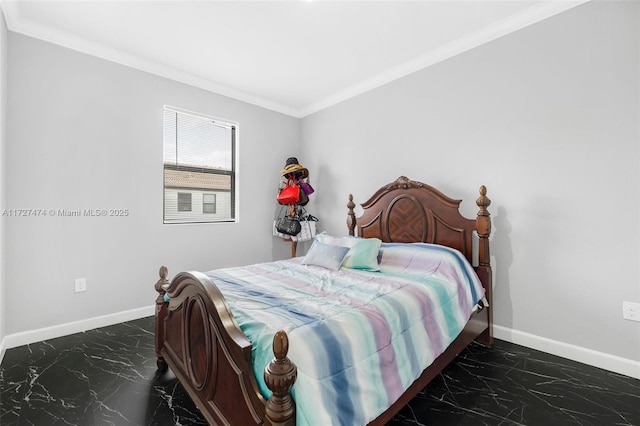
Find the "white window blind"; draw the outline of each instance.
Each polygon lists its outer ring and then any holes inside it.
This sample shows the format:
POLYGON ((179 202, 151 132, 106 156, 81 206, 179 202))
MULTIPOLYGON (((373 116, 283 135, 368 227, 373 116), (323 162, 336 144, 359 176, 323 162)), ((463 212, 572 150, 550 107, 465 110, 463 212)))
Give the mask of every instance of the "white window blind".
POLYGON ((163 155, 164 159, 164 223, 222 222, 235 221, 236 215, 236 139, 237 125, 195 113, 183 111, 165 106, 164 117, 163 155))

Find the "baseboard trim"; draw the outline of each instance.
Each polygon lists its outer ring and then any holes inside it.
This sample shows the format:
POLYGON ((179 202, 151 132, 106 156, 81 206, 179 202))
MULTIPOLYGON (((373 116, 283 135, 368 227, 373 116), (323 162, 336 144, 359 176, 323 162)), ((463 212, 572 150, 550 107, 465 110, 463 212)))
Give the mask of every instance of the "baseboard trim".
MULTIPOLYGON (((494 325, 494 337, 502 340, 603 369, 635 378, 640 380, 640 362, 542 337, 524 332, 497 325, 494 325)), ((7 349, 94 329, 154 315, 155 305, 144 307, 111 314, 34 330, 6 335, 0 342, 0 364, 7 349)))
POLYGON ((640 379, 640 362, 597 351, 582 347, 569 344, 501 326, 494 325, 494 336, 495 338, 568 359, 638 379, 640 379))
MULTIPOLYGON (((72 334, 142 318, 155 315, 155 305, 139 308, 73 322, 17 333, 6 335, 3 341, 3 346, 0 346, 2 350, 51 339, 66 336, 72 334)), ((0 353, 3 357, 4 352, 0 353)))

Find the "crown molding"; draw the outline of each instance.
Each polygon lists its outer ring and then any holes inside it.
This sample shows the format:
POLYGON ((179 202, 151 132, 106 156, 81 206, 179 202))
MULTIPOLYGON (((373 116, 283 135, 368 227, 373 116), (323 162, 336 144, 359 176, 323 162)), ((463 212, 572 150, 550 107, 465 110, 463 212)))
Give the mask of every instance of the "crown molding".
POLYGON ((558 0, 538 4, 520 13, 486 27, 474 33, 454 41, 417 58, 388 70, 358 84, 305 107, 300 112, 302 118, 364 93, 443 61, 469 50, 531 25, 585 3, 592 0, 558 0))
POLYGON ((555 0, 542 2, 520 13, 498 22, 425 54, 413 60, 390 69, 360 83, 304 107, 298 108, 280 104, 216 82, 160 63, 135 56, 34 22, 21 18, 16 1, 0 0, 5 17, 7 28, 11 31, 35 38, 166 78, 277 112, 297 118, 302 118, 384 85, 511 33, 578 6, 592 0, 555 0))
POLYGON ((2 0, 0 3, 4 10, 8 29, 13 32, 48 42, 73 50, 172 80, 202 89, 240 101, 299 118, 299 111, 284 105, 273 102, 193 74, 153 61, 149 60, 111 48, 103 44, 94 42, 21 17, 15 1, 2 0))

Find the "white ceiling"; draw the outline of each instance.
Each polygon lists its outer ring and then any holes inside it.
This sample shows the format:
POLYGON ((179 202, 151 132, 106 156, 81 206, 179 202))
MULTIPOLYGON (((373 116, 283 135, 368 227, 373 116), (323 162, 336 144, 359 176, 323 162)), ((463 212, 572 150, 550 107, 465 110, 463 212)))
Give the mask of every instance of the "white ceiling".
POLYGON ((110 1, 2 0, 8 28, 14 31, 190 84, 297 117, 302 117, 546 18, 580 4, 586 0, 526 1, 521 0, 423 1, 311 1, 307 0, 275 1, 110 1))

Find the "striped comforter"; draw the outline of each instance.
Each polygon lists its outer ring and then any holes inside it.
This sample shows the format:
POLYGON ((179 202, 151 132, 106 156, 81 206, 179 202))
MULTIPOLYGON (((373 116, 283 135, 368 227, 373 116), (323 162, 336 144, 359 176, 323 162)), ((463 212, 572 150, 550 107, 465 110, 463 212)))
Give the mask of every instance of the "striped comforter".
POLYGON ((368 272, 345 268, 335 272, 315 266, 301 265, 301 258, 207 272, 223 293, 240 327, 252 342, 255 374, 265 397, 271 395, 263 380, 263 369, 273 357, 271 345, 274 333, 281 328, 288 333, 290 344, 289 358, 298 365, 298 378, 292 392, 297 406, 297 425, 358 425, 368 423, 387 409, 458 335, 469 318, 475 304, 484 297, 483 288, 470 265, 459 252, 442 246, 423 244, 400 244, 388 243, 381 246, 380 272, 368 272))

